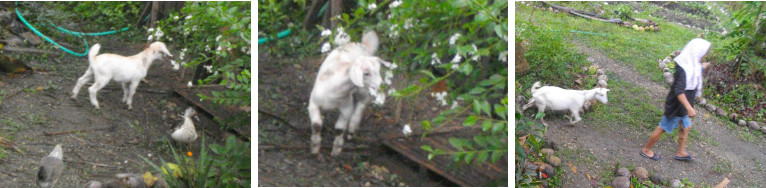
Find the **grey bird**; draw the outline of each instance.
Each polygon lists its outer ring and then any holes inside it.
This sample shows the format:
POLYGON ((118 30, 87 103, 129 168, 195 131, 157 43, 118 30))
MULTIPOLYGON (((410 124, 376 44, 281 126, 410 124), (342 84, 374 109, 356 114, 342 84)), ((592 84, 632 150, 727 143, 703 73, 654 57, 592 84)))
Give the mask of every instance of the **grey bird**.
POLYGON ((37 182, 39 186, 43 188, 54 187, 65 166, 63 162, 63 152, 61 146, 61 144, 57 144, 54 148, 52 152, 48 155, 42 158, 39 164, 39 168, 37 176, 37 182))

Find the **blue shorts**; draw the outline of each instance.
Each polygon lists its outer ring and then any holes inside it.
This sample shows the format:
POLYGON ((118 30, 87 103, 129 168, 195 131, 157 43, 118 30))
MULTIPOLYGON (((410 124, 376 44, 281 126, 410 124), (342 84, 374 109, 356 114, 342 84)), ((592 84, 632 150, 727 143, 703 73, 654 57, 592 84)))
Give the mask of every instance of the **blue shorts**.
POLYGON ((683 117, 673 116, 669 118, 668 117, 663 115, 661 122, 659 124, 660 127, 667 132, 672 132, 678 125, 680 120, 683 124, 683 128, 687 128, 691 125, 691 121, 688 115, 683 117))

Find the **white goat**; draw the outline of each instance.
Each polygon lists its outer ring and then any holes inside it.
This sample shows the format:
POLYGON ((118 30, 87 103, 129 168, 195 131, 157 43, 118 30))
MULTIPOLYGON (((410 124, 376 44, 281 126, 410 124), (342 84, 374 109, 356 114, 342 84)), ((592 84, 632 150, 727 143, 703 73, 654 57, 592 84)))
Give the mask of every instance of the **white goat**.
POLYGON ((311 124, 312 135, 311 140, 311 154, 319 154, 321 140, 322 120, 321 110, 330 110, 339 109, 340 114, 335 126, 337 133, 333 143, 332 156, 337 156, 341 152, 347 130, 350 138, 357 129, 362 118, 362 114, 367 103, 371 101, 370 92, 378 92, 382 79, 380 73, 380 63, 388 64, 374 55, 378 45, 378 38, 375 32, 370 31, 363 35, 361 43, 348 43, 331 51, 320 67, 315 83, 310 96, 308 108, 311 124))
POLYGON ((534 83, 531 89, 532 96, 528 103, 521 108, 522 112, 533 105, 536 105, 538 112, 542 112, 547 109, 557 111, 568 110, 571 112, 571 116, 569 116, 570 126, 582 120, 579 115, 579 110, 584 107, 587 101, 594 99, 604 104, 608 103, 607 93, 610 89, 600 88, 596 88, 589 90, 568 90, 553 86, 548 86, 540 87, 540 81, 534 83), (574 122, 572 119, 574 116, 574 122))
POLYGON ((140 53, 135 55, 126 57, 120 55, 107 53, 96 56, 100 48, 100 44, 95 44, 90 50, 88 54, 89 66, 84 75, 79 78, 73 90, 72 99, 76 98, 80 89, 85 83, 95 79, 94 84, 88 89, 90 96, 90 100, 97 110, 99 106, 96 96, 97 92, 105 86, 112 80, 121 83, 124 93, 122 101, 127 103, 128 109, 132 109, 132 99, 138 85, 142 79, 146 77, 149 68, 154 60, 161 58, 165 55, 173 57, 169 52, 164 43, 160 42, 153 42, 150 46, 140 53))

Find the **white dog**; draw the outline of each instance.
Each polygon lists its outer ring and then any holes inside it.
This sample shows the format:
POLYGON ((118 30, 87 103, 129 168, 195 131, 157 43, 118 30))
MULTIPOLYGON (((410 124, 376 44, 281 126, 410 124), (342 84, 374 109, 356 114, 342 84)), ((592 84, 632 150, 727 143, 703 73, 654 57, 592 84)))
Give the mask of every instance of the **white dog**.
POLYGON ((111 79, 121 83, 124 93, 122 101, 127 103, 128 109, 132 109, 132 98, 141 80, 146 77, 149 68, 154 60, 161 58, 165 55, 173 57, 169 52, 164 43, 160 42, 154 42, 146 49, 140 53, 132 56, 127 57, 115 54, 103 54, 96 56, 100 48, 100 44, 95 44, 90 50, 88 54, 89 66, 84 75, 78 79, 77 83, 73 89, 72 99, 76 98, 80 89, 85 83, 90 81, 95 78, 94 84, 88 89, 90 96, 90 100, 97 110, 99 106, 96 96, 98 91, 108 84, 111 79))

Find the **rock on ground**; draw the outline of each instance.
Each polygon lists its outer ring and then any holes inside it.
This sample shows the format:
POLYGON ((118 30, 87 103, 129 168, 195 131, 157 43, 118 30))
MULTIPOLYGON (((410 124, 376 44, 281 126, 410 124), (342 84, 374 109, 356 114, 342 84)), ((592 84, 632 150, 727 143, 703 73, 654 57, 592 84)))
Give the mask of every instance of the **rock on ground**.
POLYGON ((622 167, 617 170, 616 176, 628 177, 630 176, 630 172, 627 168, 623 167, 622 167))
POLYGON ((648 173, 648 172, 645 168, 641 167, 636 167, 638 168, 634 169, 634 175, 640 180, 644 180, 649 178, 648 173))
POLYGON ((753 121, 749 121, 748 123, 748 127, 754 130, 759 130, 761 128, 759 124, 757 123, 759 122, 753 121))
POLYGON ((737 124, 740 126, 746 126, 746 124, 747 124, 745 120, 739 119, 737 124))
POLYGON ((548 148, 545 148, 541 149, 540 153, 545 154, 548 156, 552 156, 554 153, 554 151, 552 149, 548 148))
POLYGON ((630 182, 628 178, 629 177, 621 176, 620 177, 616 177, 612 182, 613 187, 616 188, 629 188, 630 186, 630 182))
POLYGON ((678 188, 682 186, 681 181, 677 179, 675 179, 671 181, 671 187, 676 188, 678 188))
POLYGON ((561 159, 558 157, 551 155, 550 154, 547 158, 548 162, 555 167, 559 166, 561 163, 561 159))

